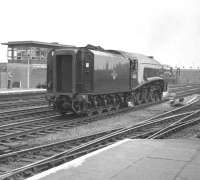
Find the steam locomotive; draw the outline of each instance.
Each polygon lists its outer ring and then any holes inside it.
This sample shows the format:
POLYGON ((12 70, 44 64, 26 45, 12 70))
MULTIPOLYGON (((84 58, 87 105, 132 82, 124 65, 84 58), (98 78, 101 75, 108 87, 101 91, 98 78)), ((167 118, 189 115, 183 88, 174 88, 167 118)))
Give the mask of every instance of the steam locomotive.
POLYGON ((47 70, 47 93, 46 97, 56 110, 63 114, 70 112, 78 114, 85 114, 89 115, 99 113, 116 110, 123 107, 139 105, 143 103, 161 101, 163 92, 167 90, 167 85, 165 81, 162 77, 162 65, 152 57, 140 54, 130 53, 122 51, 110 50, 106 50, 98 46, 87 45, 86 47, 71 47, 63 49, 58 49, 50 51, 48 55, 47 70))

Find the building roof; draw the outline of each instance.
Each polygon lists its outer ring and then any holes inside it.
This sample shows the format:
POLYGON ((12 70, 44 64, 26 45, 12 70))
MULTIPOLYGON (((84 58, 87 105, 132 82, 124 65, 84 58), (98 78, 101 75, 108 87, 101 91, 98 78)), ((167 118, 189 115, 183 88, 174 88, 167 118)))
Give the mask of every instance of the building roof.
POLYGON ((5 45, 12 46, 27 45, 38 45, 36 46, 40 45, 42 46, 57 47, 72 47, 74 46, 60 44, 56 42, 49 43, 45 42, 35 41, 8 41, 10 42, 2 43, 0 44, 5 45))

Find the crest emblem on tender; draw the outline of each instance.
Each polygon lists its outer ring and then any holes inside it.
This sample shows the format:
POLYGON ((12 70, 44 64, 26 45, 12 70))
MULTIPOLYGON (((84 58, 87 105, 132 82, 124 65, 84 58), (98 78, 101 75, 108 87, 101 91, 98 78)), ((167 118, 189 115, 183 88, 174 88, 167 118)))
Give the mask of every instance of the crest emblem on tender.
POLYGON ((114 69, 111 74, 111 75, 113 79, 114 81, 118 75, 114 69))

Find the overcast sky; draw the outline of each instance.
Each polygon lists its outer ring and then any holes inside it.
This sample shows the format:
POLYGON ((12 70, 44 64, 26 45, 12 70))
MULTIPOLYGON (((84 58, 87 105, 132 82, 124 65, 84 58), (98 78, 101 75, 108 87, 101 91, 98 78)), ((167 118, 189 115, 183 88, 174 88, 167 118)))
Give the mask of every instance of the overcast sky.
MULTIPOLYGON (((107 0, 18 0, 2 0, 0 3, 0 42, 31 40, 49 42, 57 42, 70 45, 83 46, 90 44, 99 45, 108 49, 118 49, 148 55, 152 55, 162 63, 174 66, 184 67, 200 67, 200 57, 199 53, 200 47, 200 0, 107 0)), ((6 46, 0 45, 0 61, 6 61, 6 46)))

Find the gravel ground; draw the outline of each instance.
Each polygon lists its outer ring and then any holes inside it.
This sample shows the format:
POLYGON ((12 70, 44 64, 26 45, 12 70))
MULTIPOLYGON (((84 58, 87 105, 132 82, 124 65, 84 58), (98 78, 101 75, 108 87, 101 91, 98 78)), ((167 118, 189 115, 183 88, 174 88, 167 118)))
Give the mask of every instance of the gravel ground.
MULTIPOLYGON (((145 108, 141 110, 138 110, 123 114, 122 114, 118 116, 105 119, 96 121, 88 124, 68 129, 54 133, 48 134, 41 137, 30 139, 26 141, 20 142, 16 142, 14 146, 19 147, 21 148, 26 145, 27 147, 27 145, 30 147, 38 145, 42 145, 44 144, 57 142, 59 141, 72 139, 104 131, 109 130, 114 128, 127 127, 131 126, 158 114, 174 109, 169 104, 169 102, 166 102, 159 105, 154 105, 150 107, 145 108)), ((191 98, 189 97, 185 98, 185 102, 191 98)))

